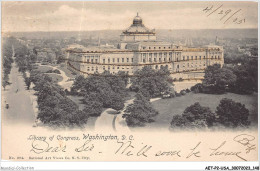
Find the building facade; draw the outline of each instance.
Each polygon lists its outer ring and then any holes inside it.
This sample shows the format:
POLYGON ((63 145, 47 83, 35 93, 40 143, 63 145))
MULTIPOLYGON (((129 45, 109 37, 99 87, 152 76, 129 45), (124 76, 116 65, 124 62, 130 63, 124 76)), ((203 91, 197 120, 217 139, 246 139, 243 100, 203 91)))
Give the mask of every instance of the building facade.
POLYGON ((171 73, 172 76, 177 75, 180 73, 199 72, 197 71, 203 72, 207 66, 220 63, 221 67, 224 63, 223 52, 223 47, 214 45, 210 45, 198 48, 194 48, 182 46, 166 42, 156 41, 156 32, 145 27, 140 16, 136 15, 131 26, 122 32, 120 36, 120 41, 115 48, 101 46, 82 48, 67 48, 67 67, 74 72, 87 76, 96 73, 94 72, 101 73, 106 70, 111 72, 109 73, 116 73, 119 71, 124 71, 131 75, 133 75, 135 71, 145 66, 148 66, 154 69, 159 69, 163 66, 167 67, 171 73))

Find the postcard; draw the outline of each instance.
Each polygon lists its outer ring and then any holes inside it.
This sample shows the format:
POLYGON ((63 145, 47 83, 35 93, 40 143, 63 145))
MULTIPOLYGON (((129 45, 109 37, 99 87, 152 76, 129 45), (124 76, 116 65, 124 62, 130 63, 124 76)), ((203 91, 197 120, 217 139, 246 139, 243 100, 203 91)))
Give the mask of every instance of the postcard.
MULTIPOLYGON (((241 161, 245 162, 258 161, 258 3, 253 1, 162 1, 72 1, 3 1, 1 5, 2 13, 2 42, 1 55, 2 59, 1 104, 1 126, 2 161, 63 161, 70 162, 113 161, 190 162, 241 161)), ((256 166, 250 169, 260 169, 256 166)))

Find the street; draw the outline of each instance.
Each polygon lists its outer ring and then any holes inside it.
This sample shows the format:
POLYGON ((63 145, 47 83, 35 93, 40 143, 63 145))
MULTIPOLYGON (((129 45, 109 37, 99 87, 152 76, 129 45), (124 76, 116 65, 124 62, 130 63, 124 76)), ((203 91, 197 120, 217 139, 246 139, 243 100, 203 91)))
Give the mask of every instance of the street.
POLYGON ((33 124, 35 119, 32 102, 30 97, 30 93, 26 88, 22 75, 18 70, 18 69, 14 63, 13 62, 11 72, 9 76, 10 77, 9 81, 12 85, 7 86, 5 92, 2 87, 2 119, 5 121, 1 123, 18 123, 16 124, 22 123, 26 123, 33 124), (7 110, 5 107, 6 104, 9 104, 9 108, 7 110))

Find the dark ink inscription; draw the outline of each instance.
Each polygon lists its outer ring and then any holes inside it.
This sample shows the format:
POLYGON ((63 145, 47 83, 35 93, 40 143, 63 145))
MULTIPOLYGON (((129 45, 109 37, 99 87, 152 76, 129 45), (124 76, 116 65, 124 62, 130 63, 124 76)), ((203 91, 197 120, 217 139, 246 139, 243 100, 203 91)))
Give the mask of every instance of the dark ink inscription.
POLYGON ((232 139, 236 142, 237 142, 246 147, 246 153, 248 153, 252 150, 256 150, 256 144, 251 144, 253 140, 254 142, 255 138, 255 137, 251 135, 245 134, 241 134, 239 135, 233 138, 235 139, 232 139))
POLYGON ((222 149, 226 143, 226 141, 222 142, 218 147, 214 148, 210 148, 210 150, 214 151, 209 155, 212 156, 236 156, 241 159, 245 161, 247 161, 247 160, 239 155, 240 153, 241 155, 241 151, 235 151, 237 152, 231 151, 223 151, 222 149))
POLYGON ((32 147, 31 151, 37 154, 40 154, 46 152, 66 152, 66 145, 64 146, 51 147, 47 141, 39 140, 34 140, 32 143, 32 147))

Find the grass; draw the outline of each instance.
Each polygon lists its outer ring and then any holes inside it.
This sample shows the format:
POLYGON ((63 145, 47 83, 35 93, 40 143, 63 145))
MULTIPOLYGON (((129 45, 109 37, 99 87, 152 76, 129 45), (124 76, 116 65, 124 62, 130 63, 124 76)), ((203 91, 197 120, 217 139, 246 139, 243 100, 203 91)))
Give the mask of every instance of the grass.
POLYGON ((230 93, 220 95, 206 94, 199 94, 189 93, 184 96, 167 99, 163 99, 152 102, 153 106, 155 107, 155 109, 159 111, 159 113, 155 118, 155 122, 151 123, 152 124, 147 124, 147 127, 160 128, 169 128, 171 120, 172 120, 173 116, 178 114, 182 114, 185 109, 196 102, 199 102, 202 106, 209 107, 214 113, 215 111, 217 106, 222 98, 228 98, 232 99, 237 102, 239 102, 243 104, 245 104, 246 108, 250 111, 250 115, 249 119, 251 120, 252 124, 253 125, 257 124, 257 114, 258 100, 257 95, 256 93, 252 95, 241 95, 230 93))
POLYGON ((43 73, 47 72, 48 71, 54 69, 52 67, 48 66, 37 66, 37 70, 43 73))
POLYGON ((58 74, 54 73, 44 73, 51 77, 54 82, 57 83, 63 80, 63 77, 58 74))
POLYGON ((71 78, 75 78, 77 76, 72 74, 72 71, 69 70, 64 66, 58 66, 57 68, 65 72, 66 76, 71 78))

